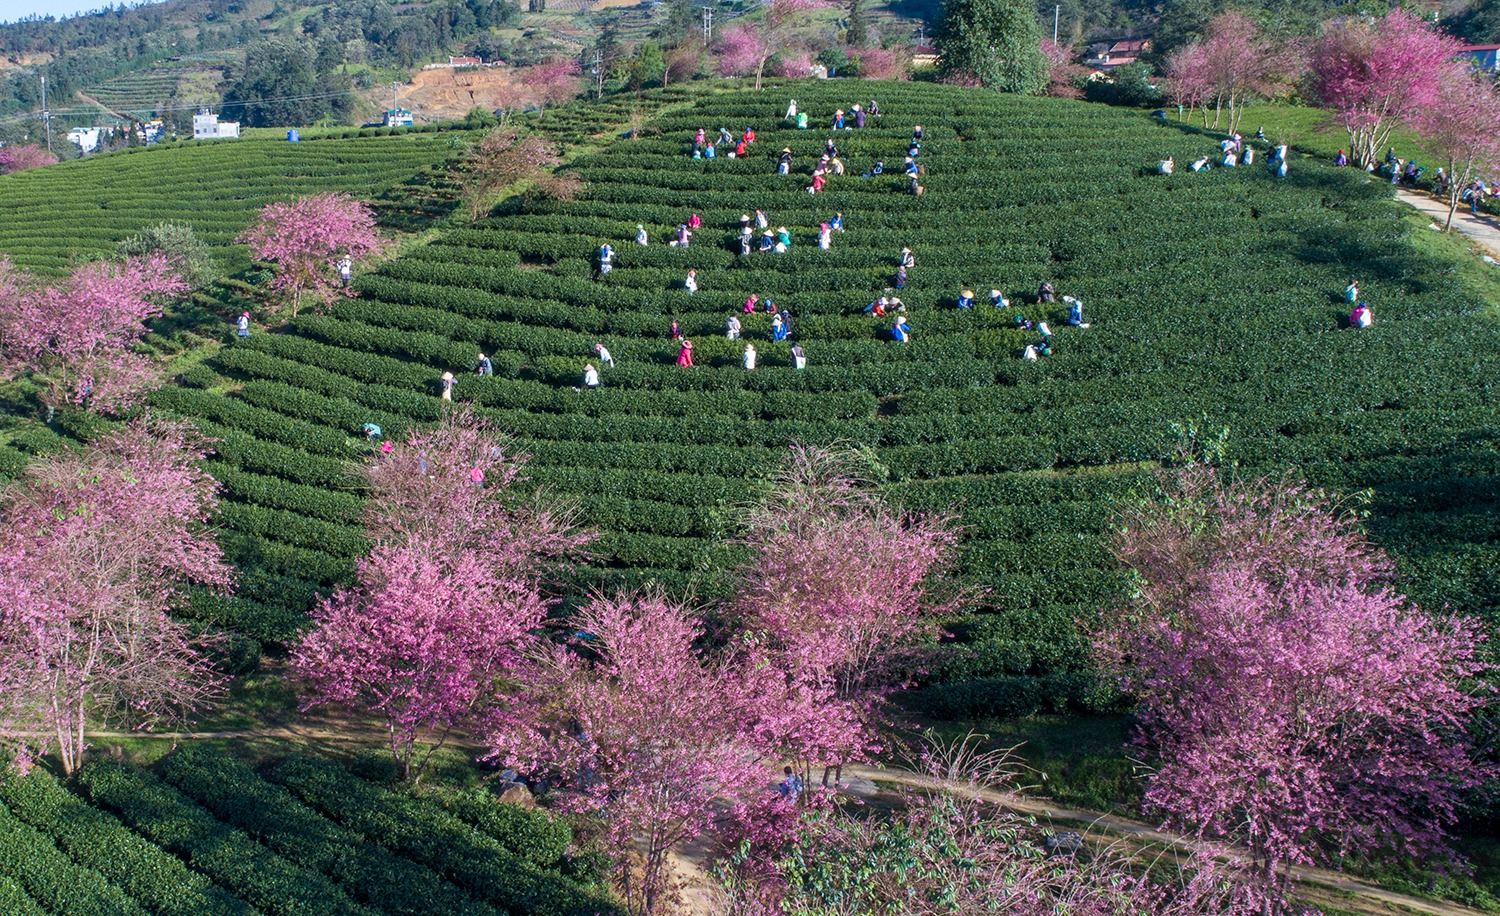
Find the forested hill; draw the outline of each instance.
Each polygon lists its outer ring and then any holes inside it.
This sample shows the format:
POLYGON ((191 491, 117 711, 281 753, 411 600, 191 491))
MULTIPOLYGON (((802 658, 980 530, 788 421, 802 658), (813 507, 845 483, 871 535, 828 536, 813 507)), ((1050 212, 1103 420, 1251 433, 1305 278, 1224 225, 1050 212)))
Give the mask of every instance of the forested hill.
MULTIPOLYGON (((124 92, 119 107, 135 116, 149 115, 167 101, 180 113, 200 104, 217 104, 222 96, 239 88, 246 92, 328 96, 329 102, 305 113, 312 118, 348 115, 339 109, 340 92, 383 76, 388 69, 407 70, 462 48, 465 39, 508 23, 518 8, 502 0, 434 0, 396 5, 384 0, 343 0, 335 5, 307 0, 169 0, 159 3, 101 11, 70 18, 32 17, 0 25, 0 139, 41 107, 41 75, 46 77, 49 106, 58 117, 99 115, 75 109, 80 91, 95 97, 94 89, 123 77, 197 70, 210 75, 193 85, 191 97, 180 97, 178 84, 143 87, 137 99, 124 92), (255 79, 277 75, 278 86, 256 86, 255 79)), ((116 101, 98 92, 102 106, 116 101)))
MULTIPOLYGON (((348 124, 377 115, 391 98, 376 91, 394 83, 405 84, 416 67, 462 53, 524 66, 559 57, 624 61, 648 39, 664 50, 699 41, 701 7, 718 10, 720 27, 741 15, 756 16, 757 0, 615 0, 422 0, 398 3, 388 0, 168 0, 62 18, 36 16, 0 25, 0 143, 38 135, 44 76, 54 130, 162 118, 180 133, 190 129, 193 110, 206 105, 249 126, 301 125, 325 120, 348 124)), ((1151 37, 1147 65, 1197 36, 1211 17, 1232 5, 1252 13, 1263 27, 1291 38, 1312 34, 1330 18, 1385 11, 1391 0, 1252 0, 1035 0, 1043 23, 1055 20, 1060 40, 1081 56, 1119 38, 1151 37)), ((901 44, 927 38, 942 15, 943 0, 831 0, 844 17, 812 16, 813 43, 832 52, 842 43, 901 44)), ((1500 42, 1500 0, 1425 0, 1421 5, 1452 32, 1470 43, 1500 42)))

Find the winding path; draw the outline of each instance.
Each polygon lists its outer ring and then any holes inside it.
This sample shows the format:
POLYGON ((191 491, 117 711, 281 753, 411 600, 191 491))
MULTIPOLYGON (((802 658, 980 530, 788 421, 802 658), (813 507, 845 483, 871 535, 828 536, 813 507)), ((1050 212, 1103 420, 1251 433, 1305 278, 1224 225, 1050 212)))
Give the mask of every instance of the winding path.
MULTIPOLYGON (((1192 852, 1197 844, 1189 837, 1160 831, 1144 823, 1110 814, 1056 806, 1046 801, 945 780, 939 780, 903 769, 849 765, 844 768, 845 776, 874 784, 877 789, 881 783, 923 788, 946 788, 1052 824, 1082 827, 1091 833, 1119 837, 1131 842, 1177 851, 1192 852)), ((1374 906, 1361 906, 1360 913, 1420 913, 1435 916, 1483 916, 1483 912, 1457 904, 1423 899, 1385 889, 1367 881, 1327 869, 1294 867, 1292 871, 1302 897, 1344 909, 1354 906, 1356 901, 1374 906), (1316 893, 1317 888, 1330 889, 1349 895, 1354 899, 1316 893)))
MULTIPOLYGON (((1490 216, 1472 216, 1467 207, 1460 207, 1454 215, 1453 228, 1467 237, 1477 246, 1487 252, 1490 257, 1500 260, 1500 221, 1490 216)), ((1397 199, 1424 213, 1441 229, 1448 217, 1448 205, 1428 194, 1399 188, 1395 191, 1397 199)))
MULTIPOLYGON (((1161 849, 1191 852, 1197 844, 1191 838, 1158 830, 1145 823, 1112 814, 1058 806, 1046 801, 953 781, 940 781, 903 768, 848 765, 843 769, 848 792, 869 797, 883 792, 882 785, 924 788, 942 788, 976 797, 1018 813, 1057 825, 1083 828, 1089 832, 1161 849)), ((1484 912, 1453 903, 1435 901, 1391 891, 1364 880, 1326 869, 1294 867, 1293 873, 1303 899, 1366 915, 1416 913, 1432 916, 1484 916, 1484 912)), ((319 723, 303 727, 285 727, 195 732, 154 732, 90 731, 87 736, 98 739, 149 738, 178 741, 255 738, 276 738, 318 741, 357 741, 384 740, 384 735, 359 728, 329 728, 319 723)), ((687 855, 687 870, 702 875, 692 855, 687 855)), ((701 903, 694 912, 705 912, 701 903)))

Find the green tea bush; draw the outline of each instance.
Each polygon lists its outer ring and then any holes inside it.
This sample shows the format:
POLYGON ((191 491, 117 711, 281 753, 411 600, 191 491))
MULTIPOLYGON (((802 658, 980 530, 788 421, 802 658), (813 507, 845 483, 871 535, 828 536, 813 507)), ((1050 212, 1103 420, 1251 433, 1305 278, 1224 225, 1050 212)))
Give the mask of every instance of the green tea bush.
POLYGON ((416 916, 435 912, 492 916, 498 911, 474 901, 427 869, 394 855, 355 832, 336 825, 295 800, 285 789, 264 781, 245 764, 230 757, 220 750, 200 745, 179 750, 164 761, 165 779, 229 824, 239 828, 291 861, 325 874, 340 884, 349 894, 386 913, 416 916))
POLYGON ((0 858, 0 874, 6 875, 20 885, 26 896, 49 912, 76 914, 80 916, 145 916, 146 912, 141 906, 104 878, 98 871, 76 864, 60 851, 47 836, 18 819, 6 809, 0 809, 0 847, 6 851, 0 858))
MULTIPOLYGON (((90 806, 58 784, 51 776, 37 769, 25 777, 9 775, 0 780, 0 800, 14 815, 49 836, 81 866, 94 869, 156 915, 175 916, 251 916, 255 910, 218 887, 202 875, 189 870, 178 859, 128 830, 115 817, 90 806)), ((6 906, 0 908, 8 914, 19 911, 6 906)))
POLYGON ((48 912, 30 898, 22 886, 13 878, 8 875, 0 874, 0 911, 17 916, 44 916, 48 912))
POLYGON ((271 772, 271 778, 329 817, 397 853, 428 866, 479 897, 514 912, 576 916, 617 912, 614 904, 601 895, 584 890, 514 854, 500 842, 436 806, 379 789, 329 762, 301 756, 289 758, 271 772))
POLYGON ((143 771, 118 761, 96 759, 84 765, 76 778, 91 802, 110 809, 146 839, 182 858, 189 866, 267 914, 321 913, 372 916, 379 911, 356 904, 343 890, 319 873, 293 864, 242 833, 221 823, 205 810, 143 771))

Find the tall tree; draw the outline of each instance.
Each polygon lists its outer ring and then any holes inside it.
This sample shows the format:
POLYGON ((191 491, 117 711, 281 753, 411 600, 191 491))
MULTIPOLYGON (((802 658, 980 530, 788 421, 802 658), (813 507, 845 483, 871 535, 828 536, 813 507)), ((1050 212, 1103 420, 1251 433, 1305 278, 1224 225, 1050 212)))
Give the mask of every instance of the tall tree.
POLYGON ((1049 67, 1040 45, 1041 33, 1034 6, 1022 0, 945 0, 942 20, 936 36, 941 72, 945 79, 964 82, 975 82, 986 87, 1019 94, 1032 95, 1040 92, 1047 86, 1049 67))
POLYGON ((527 191, 564 200, 575 194, 579 183, 575 175, 554 172, 561 160, 554 148, 542 137, 511 127, 501 127, 492 131, 469 148, 459 167, 458 183, 463 201, 471 222, 475 222, 488 211, 496 194, 506 188, 524 186, 527 191))
POLYGON ((1446 163, 1448 185, 1445 192, 1450 206, 1444 231, 1451 231, 1452 222, 1463 192, 1477 174, 1500 165, 1500 133, 1495 128, 1500 122, 1500 92, 1491 78, 1473 72, 1466 62, 1450 64, 1441 79, 1437 94, 1431 103, 1421 109, 1412 120, 1425 148, 1446 163))
POLYGON ((1077 62, 1076 55, 1071 45, 1060 45, 1049 39, 1043 39, 1041 43, 1042 51, 1048 62, 1048 83, 1047 94, 1054 97, 1075 99, 1083 97, 1083 91, 1081 87, 1089 72, 1088 68, 1077 62))
POLYGON ((577 649, 558 648, 546 654, 542 670, 532 681, 537 718, 528 733, 499 730, 493 739, 496 757, 553 774, 567 808, 599 815, 614 864, 616 884, 630 912, 643 916, 668 912, 672 877, 667 854, 711 830, 722 815, 720 805, 738 806, 767 793, 767 776, 747 727, 750 699, 739 675, 726 658, 707 655, 696 646, 704 634, 686 607, 655 592, 614 598, 596 597, 571 622, 577 649))
POLYGON ((248 244, 254 257, 275 264, 275 275, 270 282, 270 289, 289 297, 294 319, 305 296, 326 305, 339 293, 337 262, 344 257, 357 262, 381 250, 385 245, 376 231, 374 213, 369 205, 342 193, 325 192, 284 202, 272 203, 263 207, 256 222, 239 236, 238 241, 248 244))
POLYGON ((224 97, 223 108, 227 115, 235 117, 252 126, 262 127, 310 124, 327 114, 331 108, 328 85, 320 83, 315 66, 315 54, 310 42, 289 38, 275 37, 254 43, 246 49, 244 63, 237 80, 224 97))
POLYGON ((639 44, 630 60, 628 75, 628 85, 638 93, 645 87, 654 82, 665 82, 666 60, 661 46, 652 40, 639 44))
POLYGON ((1413 117, 1436 100, 1442 75, 1449 61, 1457 55, 1458 42, 1435 31, 1410 12, 1397 8, 1373 23, 1358 19, 1345 20, 1330 27, 1316 47, 1312 59, 1313 89, 1320 103, 1334 111, 1337 122, 1348 131, 1351 152, 1361 168, 1374 165, 1394 126, 1413 117))
POLYGON ((1356 852, 1396 857, 1443 852, 1461 792, 1491 777, 1494 767, 1475 759, 1466 728, 1483 701, 1471 692, 1471 679, 1488 669, 1478 654, 1483 632, 1473 621, 1431 616, 1410 605, 1391 585, 1392 565, 1323 494, 1283 480, 1224 484, 1212 470, 1196 464, 1165 480, 1162 495, 1125 515, 1116 527, 1114 554, 1135 573, 1133 601, 1103 617, 1097 645, 1140 704, 1138 741, 1156 764, 1146 791, 1147 804, 1187 831, 1242 842, 1252 855, 1257 876, 1275 899, 1285 900, 1290 867, 1356 852))
POLYGON ((1247 104, 1291 88, 1306 68, 1298 42, 1284 38, 1274 39, 1263 34, 1253 21, 1239 11, 1229 11, 1214 17, 1206 26, 1204 38, 1179 49, 1168 58, 1166 73, 1173 96, 1182 104, 1203 107, 1206 127, 1209 102, 1214 106, 1213 128, 1218 127, 1221 112, 1227 108, 1229 133, 1236 133, 1247 104))
POLYGON ((47 287, 0 256, 0 369, 11 375, 26 373, 41 386, 41 398, 50 415, 58 406, 71 405, 109 412, 129 406, 159 379, 157 364, 133 346, 147 332, 146 321, 160 313, 163 303, 188 288, 160 253, 145 258, 128 258, 121 262, 94 262, 79 267, 61 284, 47 287))
POLYGON ((665 17, 661 19, 652 33, 653 37, 660 39, 674 46, 695 33, 699 25, 699 17, 690 0, 667 0, 665 17))
POLYGON ((722 31, 717 51, 721 76, 755 76, 754 89, 760 90, 768 59, 779 53, 800 52, 805 48, 793 47, 793 31, 799 20, 799 14, 828 6, 827 0, 771 0, 763 5, 764 13, 759 19, 737 23, 722 31))
POLYGON ((933 595, 929 577, 946 567, 957 539, 953 517, 941 514, 910 514, 887 506, 859 475, 857 453, 799 446, 792 449, 763 504, 751 513, 746 540, 755 557, 742 572, 743 582, 734 606, 736 622, 759 640, 758 690, 767 698, 759 721, 766 742, 798 762, 807 780, 813 763, 836 764, 863 757, 874 749, 882 702, 914 670, 912 651, 934 632, 933 617, 954 605, 933 595))
POLYGON ((0 725, 18 745, 29 745, 27 731, 41 729, 48 733, 67 773, 75 772, 87 747, 86 730, 117 725, 144 727, 183 718, 217 696, 222 684, 204 652, 206 644, 167 614, 185 601, 188 583, 227 589, 231 576, 205 522, 215 506, 215 483, 195 464, 203 451, 185 425, 138 420, 81 451, 60 453, 28 469, 27 475, 0 494, 0 696, 0 725))
POLYGON ((863 7, 864 0, 850 0, 849 4, 845 37, 845 44, 855 48, 863 47, 868 41, 868 27, 863 7))
POLYGON ((313 613, 314 625, 292 650, 292 669, 309 688, 305 705, 350 704, 383 718, 390 750, 406 779, 419 780, 432 756, 457 728, 502 720, 517 679, 530 670, 524 659, 535 629, 543 622, 550 604, 543 594, 543 572, 580 548, 589 537, 573 529, 568 505, 517 494, 525 461, 483 421, 458 412, 433 429, 411 433, 406 440, 377 455, 365 469, 370 494, 364 528, 375 549, 357 566, 356 584, 321 601, 313 613))

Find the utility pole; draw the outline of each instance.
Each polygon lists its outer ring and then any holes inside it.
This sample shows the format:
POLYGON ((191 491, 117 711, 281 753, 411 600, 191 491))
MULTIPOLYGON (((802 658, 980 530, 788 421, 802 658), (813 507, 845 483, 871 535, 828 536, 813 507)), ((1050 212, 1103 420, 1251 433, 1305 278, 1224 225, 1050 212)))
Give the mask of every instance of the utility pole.
POLYGON ((702 12, 703 22, 702 26, 703 38, 705 46, 711 44, 712 37, 713 9, 709 7, 703 7, 702 12))
POLYGON ((44 74, 40 78, 41 86, 42 108, 42 117, 48 152, 51 153, 52 149, 52 139, 50 127, 50 113, 48 110, 46 98, 46 80, 44 74))
POLYGON ((392 111, 396 110, 398 107, 398 92, 400 84, 394 81, 389 85, 392 92, 392 111))
POLYGON ((925 47, 925 22, 919 23, 918 30, 917 45, 920 47, 925 47))
POLYGON ((592 61, 593 67, 593 72, 596 76, 597 83, 596 98, 602 99, 602 85, 604 77, 604 57, 602 51, 596 50, 592 61))
POLYGON ((1054 31, 1053 40, 1055 46, 1058 40, 1058 25, 1060 14, 1060 5, 1055 5, 1054 16, 1054 31))

